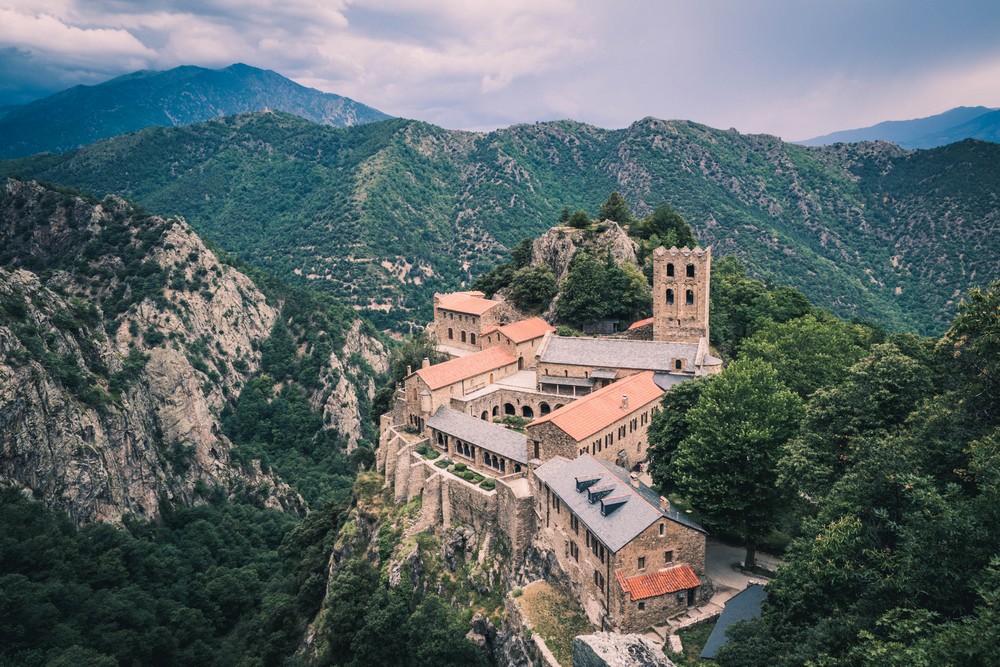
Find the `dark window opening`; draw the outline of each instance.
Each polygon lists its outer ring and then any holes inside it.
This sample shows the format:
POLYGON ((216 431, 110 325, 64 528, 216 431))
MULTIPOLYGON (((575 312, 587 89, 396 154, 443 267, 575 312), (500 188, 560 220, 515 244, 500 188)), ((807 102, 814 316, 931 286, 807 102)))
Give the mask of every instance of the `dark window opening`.
POLYGON ((672 277, 675 275, 674 270, 674 266, 672 263, 668 263, 666 267, 666 276, 668 277, 672 277))
POLYGON ((673 289, 666 289, 666 305, 674 305, 674 293, 673 289))
POLYGON ((692 264, 688 264, 686 267, 686 276, 689 277, 695 277, 695 266, 692 264))
POLYGON ((686 305, 693 305, 694 303, 694 291, 692 290, 686 290, 686 305))

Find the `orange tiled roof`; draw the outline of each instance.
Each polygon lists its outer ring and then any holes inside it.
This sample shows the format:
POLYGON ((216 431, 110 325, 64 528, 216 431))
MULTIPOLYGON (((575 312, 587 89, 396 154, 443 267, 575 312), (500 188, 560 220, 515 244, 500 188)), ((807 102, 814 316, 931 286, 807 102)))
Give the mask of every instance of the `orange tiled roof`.
MULTIPOLYGON (((499 327, 497 327, 497 330, 515 343, 519 343, 543 336, 548 332, 555 331, 555 327, 549 324, 539 317, 533 317, 499 327)), ((483 330, 484 334, 491 330, 483 330)))
POLYGON ((624 578, 620 571, 616 571, 616 575, 619 585, 623 591, 629 593, 633 601, 667 594, 700 586, 700 580, 689 565, 685 563, 656 572, 624 578))
POLYGON ((432 391, 492 370, 515 363, 517 359, 499 347, 492 347, 468 356, 458 358, 428 367, 419 369, 416 373, 428 386, 432 391))
MULTIPOLYGON (((551 422, 576 440, 580 441, 605 428, 629 414, 661 396, 665 391, 654 382, 654 371, 645 371, 613 383, 586 396, 580 398, 532 422, 529 428, 545 422, 551 422), (622 395, 628 395, 628 408, 622 409, 622 395)), ((540 379, 544 381, 544 375, 540 379)))
POLYGON ((441 296, 437 305, 439 308, 462 313, 480 316, 499 304, 500 302, 471 295, 465 292, 458 292, 441 296))
POLYGON ((635 322, 629 326, 628 330, 633 330, 653 323, 653 317, 649 317, 635 322))

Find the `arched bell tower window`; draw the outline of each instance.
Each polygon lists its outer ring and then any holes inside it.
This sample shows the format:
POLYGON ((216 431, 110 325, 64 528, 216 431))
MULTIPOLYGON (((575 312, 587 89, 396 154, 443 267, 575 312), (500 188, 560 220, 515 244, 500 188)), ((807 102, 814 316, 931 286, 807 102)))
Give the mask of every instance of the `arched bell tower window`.
POLYGON ((686 305, 694 305, 694 291, 689 289, 690 290, 686 290, 686 305))
POLYGON ((674 290, 668 288, 666 291, 666 305, 674 305, 674 290))
POLYGON ((668 277, 672 277, 675 275, 674 270, 674 266, 672 263, 668 263, 666 267, 666 276, 668 277))
POLYGON ((686 276, 691 278, 695 277, 695 268, 694 264, 687 264, 686 269, 686 276))

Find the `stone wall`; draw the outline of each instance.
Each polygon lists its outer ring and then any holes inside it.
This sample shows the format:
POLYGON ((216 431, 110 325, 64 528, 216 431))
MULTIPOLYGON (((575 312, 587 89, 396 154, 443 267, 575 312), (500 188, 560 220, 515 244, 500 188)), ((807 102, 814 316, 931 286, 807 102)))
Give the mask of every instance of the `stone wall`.
POLYGON ((481 419, 484 412, 489 419, 500 418, 508 414, 508 406, 513 409, 515 415, 525 417, 524 407, 527 406, 531 412, 528 418, 536 418, 556 409, 571 401, 574 397, 560 396, 554 394, 523 391, 497 386, 494 390, 474 398, 456 397, 451 400, 451 408, 481 419))
POLYGON ((709 337, 709 319, 711 248, 704 249, 672 248, 668 250, 661 247, 653 252, 653 294, 654 340, 697 343, 700 339, 709 337), (693 304, 686 303, 686 294, 690 291, 693 296, 693 304), (688 276, 687 266, 693 269, 694 276, 688 276), (668 270, 673 267, 673 276, 668 275, 668 270), (668 289, 672 294, 672 300, 668 295, 668 289))

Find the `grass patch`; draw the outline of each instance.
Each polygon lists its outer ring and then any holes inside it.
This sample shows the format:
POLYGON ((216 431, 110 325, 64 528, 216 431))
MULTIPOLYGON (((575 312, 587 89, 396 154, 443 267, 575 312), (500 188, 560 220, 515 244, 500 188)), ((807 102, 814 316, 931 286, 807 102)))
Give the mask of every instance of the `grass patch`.
POLYGON ((667 656, 679 667, 692 667, 705 665, 706 661, 700 661, 700 655, 708 638, 715 626, 716 622, 710 622, 676 632, 682 643, 682 653, 678 654, 671 653, 667 656))
POLYGON ((448 468, 452 463, 452 461, 446 458, 434 462, 434 465, 439 468, 444 469, 448 468))
POLYGON ((592 633, 594 629, 576 599, 542 581, 537 581, 524 588, 518 602, 524 613, 526 618, 534 627, 534 631, 540 635, 559 663, 565 665, 572 665, 572 641, 577 635, 592 633))

